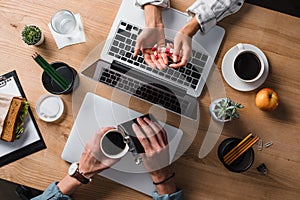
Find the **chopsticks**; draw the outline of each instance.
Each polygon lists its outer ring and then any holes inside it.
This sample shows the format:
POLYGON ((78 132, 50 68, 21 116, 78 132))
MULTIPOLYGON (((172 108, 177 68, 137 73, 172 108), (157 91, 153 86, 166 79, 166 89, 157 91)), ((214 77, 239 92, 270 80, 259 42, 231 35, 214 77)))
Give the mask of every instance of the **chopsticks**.
POLYGON ((32 55, 32 57, 43 69, 51 78, 52 79, 57 83, 62 90, 66 90, 68 87, 70 83, 49 64, 45 59, 36 52, 32 55))
POLYGON ((224 156, 223 158, 226 165, 230 165, 231 164, 245 152, 255 144, 259 139, 259 137, 255 135, 252 134, 254 133, 250 133, 237 145, 224 156))

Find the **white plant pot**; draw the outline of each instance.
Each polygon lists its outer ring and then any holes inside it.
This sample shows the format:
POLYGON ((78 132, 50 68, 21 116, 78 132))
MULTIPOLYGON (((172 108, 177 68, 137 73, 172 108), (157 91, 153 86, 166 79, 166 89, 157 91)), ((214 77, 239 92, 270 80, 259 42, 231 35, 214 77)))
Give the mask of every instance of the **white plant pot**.
POLYGON ((215 107, 218 102, 224 100, 222 99, 227 99, 225 98, 220 98, 215 100, 210 104, 209 109, 210 113, 213 119, 218 122, 224 122, 222 123, 230 121, 230 119, 223 120, 218 118, 217 117, 213 111, 215 107))
POLYGON ((44 35, 45 34, 41 33, 41 37, 39 41, 38 42, 34 44, 34 46, 38 46, 42 44, 44 41, 44 35))

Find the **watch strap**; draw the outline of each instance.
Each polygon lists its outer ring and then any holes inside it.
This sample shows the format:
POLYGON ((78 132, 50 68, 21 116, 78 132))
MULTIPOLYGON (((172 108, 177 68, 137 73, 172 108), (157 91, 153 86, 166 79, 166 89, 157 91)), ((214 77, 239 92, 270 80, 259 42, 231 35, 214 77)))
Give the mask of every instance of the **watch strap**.
POLYGON ((79 163, 77 163, 77 168, 76 172, 71 176, 77 179, 77 180, 83 184, 85 184, 89 183, 92 179, 85 176, 84 176, 83 172, 80 172, 79 169, 79 163))

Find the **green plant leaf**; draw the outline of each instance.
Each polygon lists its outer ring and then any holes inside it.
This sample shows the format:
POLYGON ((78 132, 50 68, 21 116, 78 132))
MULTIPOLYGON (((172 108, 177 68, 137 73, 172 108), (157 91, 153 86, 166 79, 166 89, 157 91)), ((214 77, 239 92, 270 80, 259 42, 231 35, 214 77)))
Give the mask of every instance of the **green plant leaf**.
POLYGON ((22 39, 26 44, 31 45, 35 44, 41 39, 42 35, 41 31, 37 26, 31 25, 26 25, 23 29, 22 34, 21 32, 22 38, 22 39))

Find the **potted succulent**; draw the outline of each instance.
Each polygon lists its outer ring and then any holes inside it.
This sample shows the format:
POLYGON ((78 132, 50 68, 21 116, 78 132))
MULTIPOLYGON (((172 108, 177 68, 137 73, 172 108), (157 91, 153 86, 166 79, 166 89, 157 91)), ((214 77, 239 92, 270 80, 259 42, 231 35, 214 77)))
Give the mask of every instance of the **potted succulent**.
POLYGON ((243 108, 244 106, 238 103, 236 103, 232 100, 229 98, 219 98, 221 99, 217 99, 212 102, 209 109, 212 116, 216 121, 222 122, 226 122, 231 121, 235 118, 239 118, 239 114, 238 114, 237 110, 243 108))
POLYGON ((34 25, 27 25, 23 28, 22 35, 22 39, 25 43, 29 45, 33 45, 37 46, 43 43, 44 39, 44 36, 42 32, 39 27, 38 27, 34 25))

